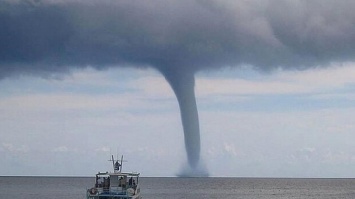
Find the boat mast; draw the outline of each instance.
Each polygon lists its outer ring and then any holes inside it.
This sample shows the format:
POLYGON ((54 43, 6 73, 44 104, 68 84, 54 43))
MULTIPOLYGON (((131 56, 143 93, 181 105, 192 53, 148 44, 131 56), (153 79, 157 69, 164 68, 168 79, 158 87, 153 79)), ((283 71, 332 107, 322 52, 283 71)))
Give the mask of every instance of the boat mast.
POLYGON ((112 159, 111 159, 113 166, 114 171, 115 169, 114 156, 112 154, 112 159))
POLYGON ((122 165, 123 161, 123 154, 121 157, 121 161, 120 165, 121 163, 120 172, 122 171, 123 163, 122 165))
MULTIPOLYGON (((119 159, 118 161, 117 159, 115 163, 114 156, 112 155, 110 160, 108 161, 112 161, 113 167, 115 173, 118 172, 122 172, 122 168, 124 160, 123 161, 123 156, 122 154, 120 162, 119 164, 119 159)), ((118 157, 116 158, 118 159, 118 157)))

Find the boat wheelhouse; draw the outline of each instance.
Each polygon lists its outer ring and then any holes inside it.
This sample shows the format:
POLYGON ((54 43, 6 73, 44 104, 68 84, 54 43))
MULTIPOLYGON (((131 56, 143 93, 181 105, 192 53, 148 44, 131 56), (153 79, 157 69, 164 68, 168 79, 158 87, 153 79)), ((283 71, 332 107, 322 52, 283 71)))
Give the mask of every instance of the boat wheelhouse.
POLYGON ((123 155, 121 159, 121 164, 117 161, 115 162, 112 155, 112 160, 114 171, 112 172, 99 172, 96 174, 94 187, 87 190, 87 199, 141 199, 139 183, 139 177, 140 173, 134 172, 122 172, 122 165, 123 155))

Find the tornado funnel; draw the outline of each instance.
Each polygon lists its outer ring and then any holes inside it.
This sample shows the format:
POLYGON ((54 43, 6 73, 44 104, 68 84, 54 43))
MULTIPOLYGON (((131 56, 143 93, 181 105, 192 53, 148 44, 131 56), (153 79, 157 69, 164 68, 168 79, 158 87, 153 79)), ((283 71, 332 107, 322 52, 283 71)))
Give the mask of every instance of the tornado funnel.
POLYGON ((200 142, 199 121, 194 90, 195 81, 193 72, 181 71, 174 72, 170 71, 162 71, 163 74, 173 90, 177 98, 179 104, 184 134, 185 147, 187 155, 189 166, 193 169, 197 168, 200 158, 200 142))

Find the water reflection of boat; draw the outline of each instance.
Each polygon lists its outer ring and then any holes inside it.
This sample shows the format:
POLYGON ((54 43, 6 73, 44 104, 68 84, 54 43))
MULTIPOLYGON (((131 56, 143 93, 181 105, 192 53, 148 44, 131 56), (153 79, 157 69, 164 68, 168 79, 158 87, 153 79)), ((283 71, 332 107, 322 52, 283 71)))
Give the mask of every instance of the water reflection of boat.
POLYGON ((139 173, 133 172, 122 172, 123 155, 121 158, 121 161, 116 160, 116 163, 112 155, 112 159, 111 159, 113 167, 114 172, 100 172, 96 174, 95 183, 94 187, 87 190, 86 197, 88 199, 141 199, 139 183, 139 173))

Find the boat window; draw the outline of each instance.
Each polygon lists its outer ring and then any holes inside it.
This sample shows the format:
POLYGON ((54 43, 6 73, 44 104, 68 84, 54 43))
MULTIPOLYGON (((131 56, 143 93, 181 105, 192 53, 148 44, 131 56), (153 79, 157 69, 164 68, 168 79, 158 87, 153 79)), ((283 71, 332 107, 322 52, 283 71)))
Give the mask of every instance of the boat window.
POLYGON ((95 183, 96 187, 102 187, 103 183, 103 178, 98 176, 96 178, 96 185, 95 183))
POLYGON ((126 183, 127 177, 125 176, 121 176, 119 180, 119 186, 126 187, 126 183))

